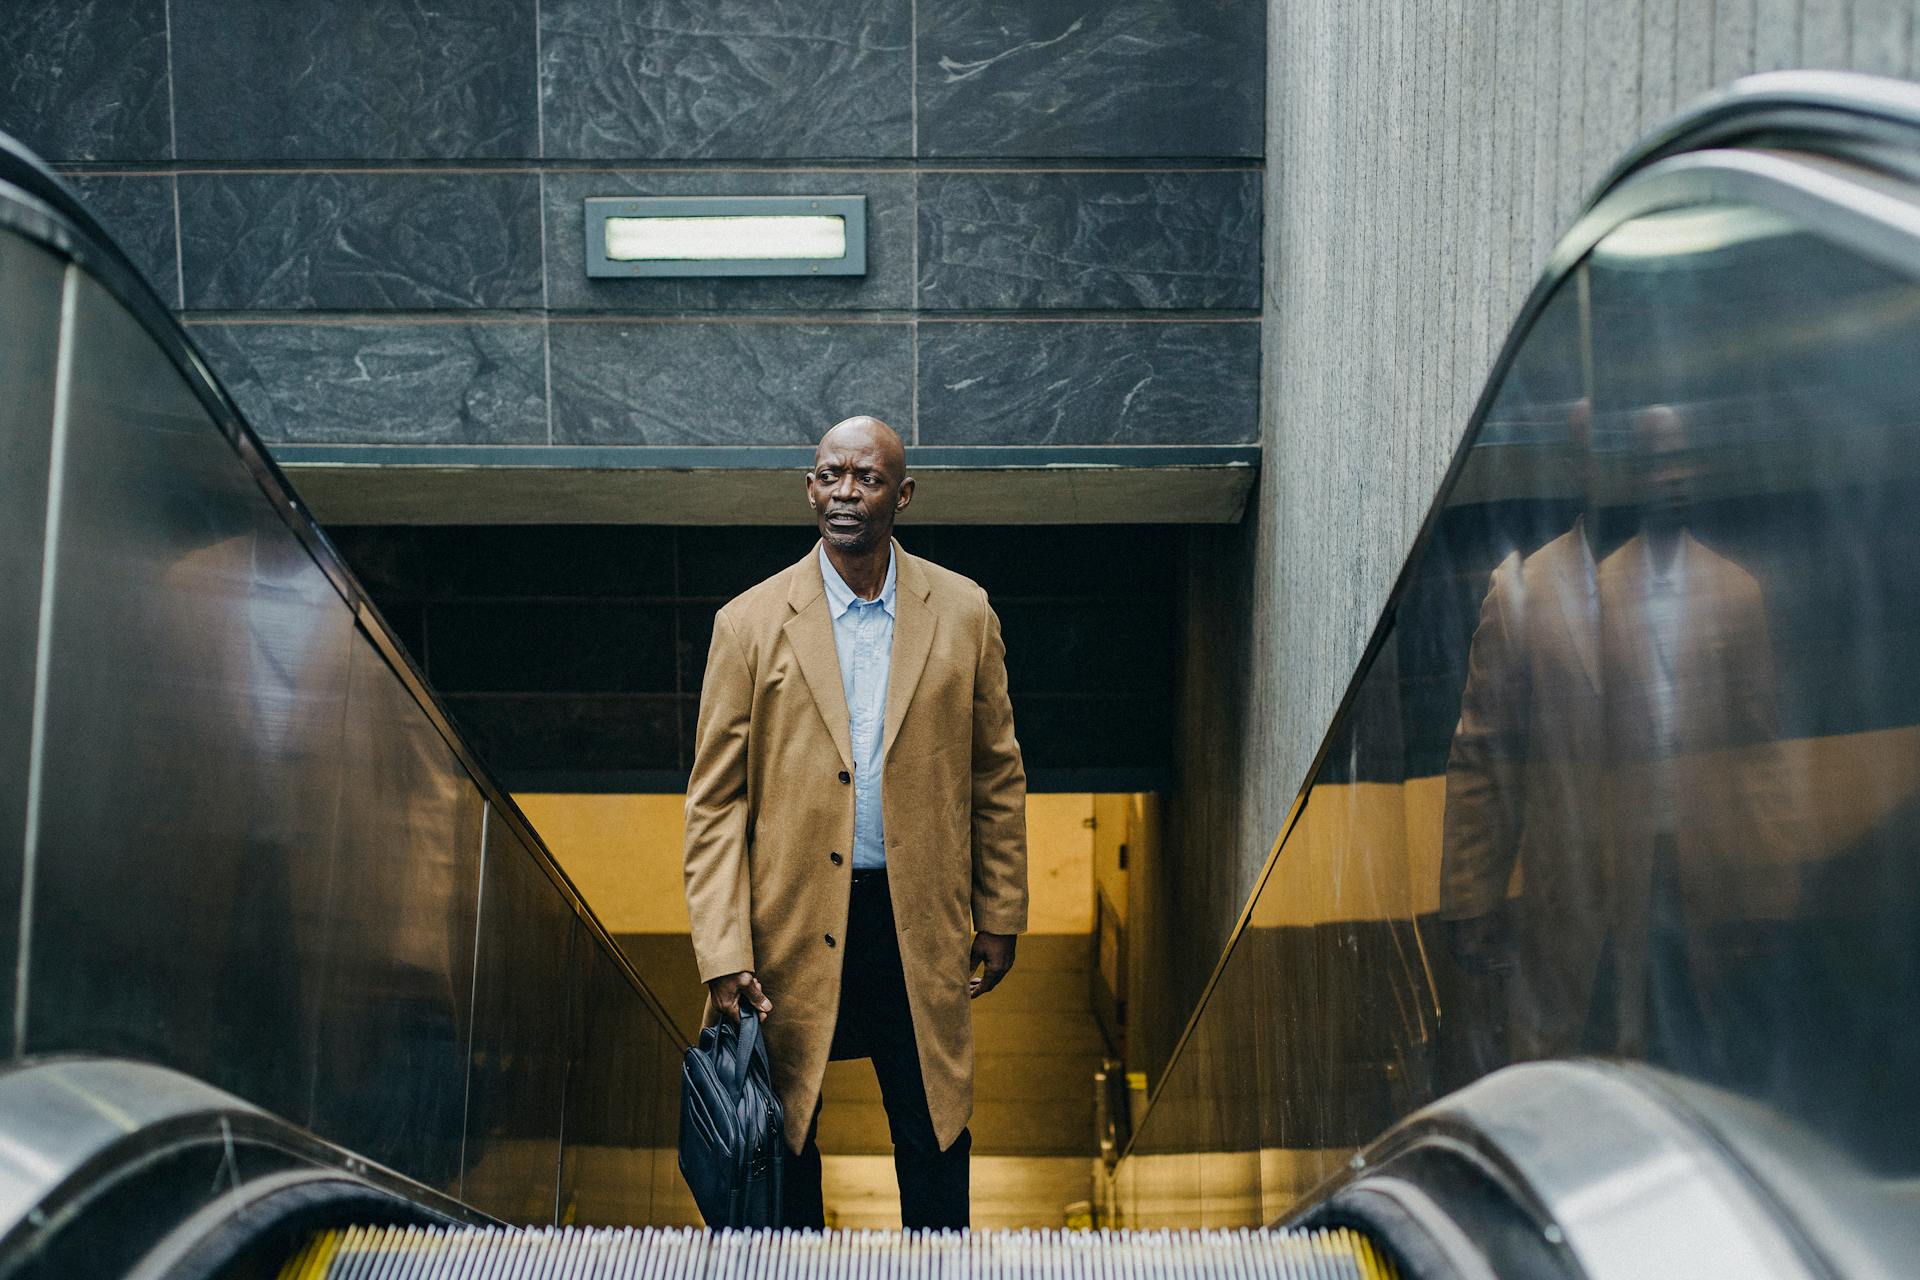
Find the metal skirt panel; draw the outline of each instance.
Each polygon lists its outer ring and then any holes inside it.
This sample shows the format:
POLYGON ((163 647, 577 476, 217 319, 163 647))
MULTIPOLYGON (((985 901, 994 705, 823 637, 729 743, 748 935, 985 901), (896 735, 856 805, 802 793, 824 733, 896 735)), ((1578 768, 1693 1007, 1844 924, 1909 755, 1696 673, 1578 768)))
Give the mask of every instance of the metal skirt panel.
POLYGON ((54 395, 64 265, 50 253, 12 237, 0 236, 0 297, 7 299, 0 323, 0 479, 0 904, 0 964, 9 979, 0 985, 0 1026, 11 1031, 18 943, 19 899, 32 747, 54 395))
POLYGON ((50 509, 38 718, 44 723, 22 921, 19 1052, 101 1052, 157 1061, 205 1078, 284 1115, 303 1120, 312 1077, 297 1018, 310 1001, 290 944, 311 936, 307 928, 338 806, 352 615, 304 549, 291 539, 191 390, 134 317, 95 280, 71 271, 60 414, 63 457, 50 509))

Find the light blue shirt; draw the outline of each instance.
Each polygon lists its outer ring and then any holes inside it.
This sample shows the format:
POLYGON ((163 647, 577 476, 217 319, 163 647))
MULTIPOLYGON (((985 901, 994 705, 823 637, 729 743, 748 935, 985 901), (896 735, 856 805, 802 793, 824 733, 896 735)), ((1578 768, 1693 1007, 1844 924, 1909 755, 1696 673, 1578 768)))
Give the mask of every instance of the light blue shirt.
POLYGON ((883 868, 886 864, 882 802, 884 728, 895 617, 896 565, 892 551, 880 597, 870 602, 859 597, 841 578, 821 545, 818 555, 831 616, 844 696, 848 708, 855 795, 855 830, 852 865, 859 870, 883 868))

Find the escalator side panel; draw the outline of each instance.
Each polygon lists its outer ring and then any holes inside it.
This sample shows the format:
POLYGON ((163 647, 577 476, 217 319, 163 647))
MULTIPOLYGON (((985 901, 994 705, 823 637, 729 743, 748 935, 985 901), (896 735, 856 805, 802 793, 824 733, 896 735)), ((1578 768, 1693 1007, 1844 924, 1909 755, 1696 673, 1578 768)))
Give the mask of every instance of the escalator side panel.
POLYGON ((468 1036, 472 1021, 473 959, 486 808, 478 790, 433 726, 429 724, 363 631, 352 633, 341 805, 323 869, 313 877, 325 889, 312 900, 311 937, 296 948, 311 1011, 304 1030, 317 1064, 315 1098, 306 1121, 319 1133, 452 1195, 458 1192, 468 1036))
POLYGON ((497 814, 489 814, 481 908, 462 1199, 485 1212, 516 1222, 552 1223, 559 1175, 560 1132, 567 1081, 567 1018, 572 1000, 570 948, 587 944, 574 936, 574 917, 546 887, 545 875, 497 814))
MULTIPOLYGON (((0 1055, 106 1055, 177 1068, 442 1194, 460 1190, 469 1143, 468 1074, 477 1077, 474 1158, 497 1156, 500 1133, 543 1149, 540 1185, 487 1201, 534 1222, 554 1217, 575 977, 591 952, 627 1022, 651 1028, 618 1051, 624 1071, 581 1072, 581 1087, 654 1096, 676 1076, 677 1035, 660 1006, 451 721, 171 317, 51 172, 0 135, 0 895, 0 1055), (500 900, 543 924, 486 939, 479 911, 488 815, 520 883, 500 900), (489 1028, 475 1041, 476 956, 488 964, 489 1028)), ((631 1153, 650 1172, 672 1140, 631 1153)), ((589 1160, 576 1179, 602 1176, 589 1160)))
POLYGON ((569 1024, 570 1054, 558 1218, 561 1223, 586 1226, 634 1223, 698 1225, 699 1217, 676 1167, 677 1089, 681 1050, 622 995, 625 981, 598 950, 576 949, 573 983, 576 1004, 569 1024))
MULTIPOLYGON (((51 255, 14 237, 0 235, 0 295, 8 300, 0 315, 0 398, 0 973, 13 974, 17 965, 19 915, 17 909, 25 830, 49 460, 63 275, 62 264, 51 255)), ((0 981, 0 1032, 11 1033, 15 986, 0 981)))
POLYGON ((338 810, 352 617, 330 583, 286 529, 179 374, 134 317, 92 277, 74 276, 69 399, 49 643, 43 781, 27 923, 26 1052, 96 1051, 168 1064, 293 1118, 304 1118, 315 1081, 299 1013, 311 998, 313 905, 326 897, 323 860, 338 810))

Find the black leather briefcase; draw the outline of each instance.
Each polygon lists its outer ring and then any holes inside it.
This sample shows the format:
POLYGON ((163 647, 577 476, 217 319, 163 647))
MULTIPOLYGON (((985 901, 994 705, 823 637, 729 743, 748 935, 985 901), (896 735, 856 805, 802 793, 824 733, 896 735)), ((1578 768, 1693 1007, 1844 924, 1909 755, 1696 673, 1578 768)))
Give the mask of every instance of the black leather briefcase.
POLYGON ((702 1031, 698 1044, 684 1054, 678 1164, 708 1227, 775 1227, 781 1224, 782 1179, 785 1150, 783 1109, 771 1086, 770 1063, 757 1017, 743 1006, 738 1024, 723 1021, 702 1031))

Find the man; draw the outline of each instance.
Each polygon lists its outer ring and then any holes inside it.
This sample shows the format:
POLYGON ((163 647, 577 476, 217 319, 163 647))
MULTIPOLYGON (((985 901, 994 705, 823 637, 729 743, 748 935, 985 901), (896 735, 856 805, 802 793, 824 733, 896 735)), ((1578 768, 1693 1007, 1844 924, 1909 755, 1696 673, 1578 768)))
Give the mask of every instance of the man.
POLYGON ((1641 480, 1640 529, 1598 567, 1603 663, 1608 675, 1607 735, 1611 762, 1620 992, 1619 1052, 1731 1084, 1771 1060, 1765 970, 1782 924, 1797 913, 1799 875, 1790 774, 1780 752, 1777 696, 1763 589, 1753 574, 1696 539, 1688 520, 1709 480, 1687 416, 1672 404, 1639 409, 1632 422, 1641 480))
MULTIPOLYGON (((1647 1056, 1669 1063, 1709 1037, 1703 1021, 1722 986, 1712 953, 1685 939, 1701 923, 1785 918, 1794 892, 1764 602, 1753 576, 1694 539, 1684 515, 1701 486, 1684 418, 1673 406, 1653 405, 1632 415, 1640 522, 1637 534, 1597 563, 1589 518, 1526 557, 1514 552, 1496 569, 1470 649, 1468 679, 1449 760, 1440 906, 1456 954, 1469 969, 1512 962, 1508 991, 1513 1056, 1538 1059, 1581 1052, 1647 1056), (1505 939, 1502 908, 1517 860, 1523 889, 1505 939)), ((1584 402, 1571 420, 1576 451, 1591 460, 1584 402)))
MULTIPOLYGON (((1451 951, 1469 973, 1508 969, 1505 985, 1509 1044, 1476 1043, 1459 1051, 1477 1074, 1502 1064, 1504 1056, 1531 1059, 1612 1048, 1591 1040, 1590 1025, 1611 1021, 1611 1008, 1596 1016, 1591 1002, 1610 925, 1607 909, 1613 858, 1601 814, 1606 762, 1595 523, 1582 514, 1569 530, 1528 554, 1511 551, 1493 573, 1469 650, 1467 681, 1448 761, 1439 905, 1451 951), (1517 865, 1525 895, 1513 911, 1507 898, 1517 865)), ((1590 440, 1591 407, 1582 399, 1567 415, 1574 483, 1592 494, 1598 486, 1590 440)))
POLYGON ((713 1016, 740 1017, 742 999, 762 1020, 793 1149, 784 1180, 786 1225, 824 1225, 816 1119, 828 1059, 871 1057, 892 1132, 904 1227, 965 1227, 968 1223, 972 1045, 969 998, 989 993, 1010 968, 1026 921, 1025 776, 1014 732, 998 620, 977 584, 905 552, 890 536, 914 491, 899 436, 876 418, 851 417, 823 437, 805 484, 821 540, 801 561, 727 603, 716 617, 702 694, 686 812, 685 878, 695 950, 713 1016))

